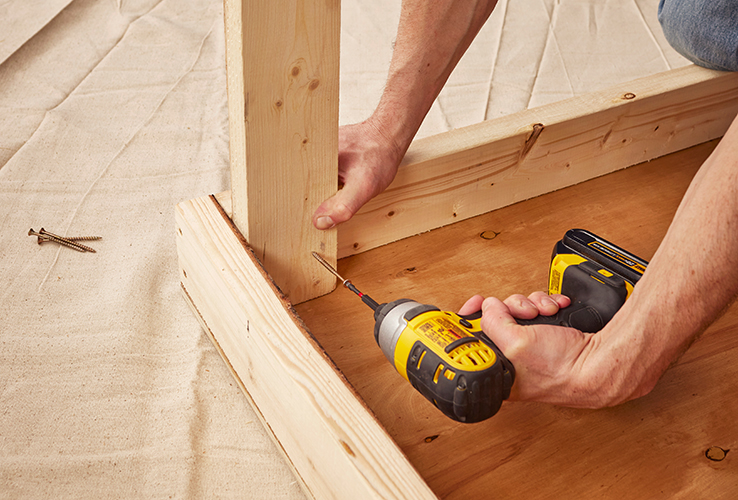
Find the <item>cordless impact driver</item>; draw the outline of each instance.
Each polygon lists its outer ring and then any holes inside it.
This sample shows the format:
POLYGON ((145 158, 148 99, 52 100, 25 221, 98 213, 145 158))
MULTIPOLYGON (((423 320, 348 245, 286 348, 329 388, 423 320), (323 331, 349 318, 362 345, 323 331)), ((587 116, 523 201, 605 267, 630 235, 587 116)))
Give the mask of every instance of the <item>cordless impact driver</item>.
MULTIPOLYGON (((482 421, 496 414, 504 400, 508 398, 515 378, 514 366, 480 328, 481 311, 466 317, 406 298, 380 304, 358 290, 350 281, 343 278, 317 254, 312 254, 318 260, 375 312, 374 336, 383 353, 396 370, 445 415, 459 422, 473 423, 482 421)), ((549 324, 570 327, 589 333, 599 332, 623 305, 645 270, 647 262, 585 230, 571 229, 554 247, 550 267, 548 293, 567 295, 572 303, 552 316, 539 316, 531 320, 516 320, 521 325, 549 324)))

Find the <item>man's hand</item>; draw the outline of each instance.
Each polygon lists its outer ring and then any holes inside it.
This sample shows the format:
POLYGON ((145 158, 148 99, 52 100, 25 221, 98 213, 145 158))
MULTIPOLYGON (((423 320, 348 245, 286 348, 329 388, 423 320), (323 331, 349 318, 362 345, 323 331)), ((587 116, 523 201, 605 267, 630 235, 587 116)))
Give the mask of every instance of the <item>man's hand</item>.
POLYGON ((386 85, 379 103, 369 120, 360 124, 339 128, 339 177, 344 186, 336 195, 323 202, 314 213, 313 224, 317 229, 328 229, 349 219, 370 199, 384 190, 394 178, 398 166, 431 106, 454 68, 492 11, 497 0, 477 0, 462 2, 451 0, 403 0, 398 30, 386 85))
MULTIPOLYGON (((517 373, 510 398, 512 400, 545 402, 570 407, 600 407, 610 405, 609 393, 599 392, 595 383, 589 384, 587 374, 591 364, 591 356, 598 347, 595 334, 584 333, 576 329, 549 325, 520 326, 515 319, 532 319, 539 315, 555 315, 560 308, 569 306, 570 300, 564 295, 548 295, 543 292, 535 292, 528 297, 514 295, 503 301, 492 297, 485 299, 477 295, 468 300, 460 310, 460 314, 470 314, 481 309, 483 313, 481 324, 483 330, 513 364, 517 373)), ((610 366, 602 366, 603 371, 610 366)))
POLYGON ((322 203, 316 210, 313 216, 313 223, 317 229, 328 229, 348 220, 368 201, 386 188, 394 178, 405 151, 383 135, 370 120, 357 124, 344 126, 339 129, 339 153, 338 157, 339 179, 343 187, 333 196, 322 203))

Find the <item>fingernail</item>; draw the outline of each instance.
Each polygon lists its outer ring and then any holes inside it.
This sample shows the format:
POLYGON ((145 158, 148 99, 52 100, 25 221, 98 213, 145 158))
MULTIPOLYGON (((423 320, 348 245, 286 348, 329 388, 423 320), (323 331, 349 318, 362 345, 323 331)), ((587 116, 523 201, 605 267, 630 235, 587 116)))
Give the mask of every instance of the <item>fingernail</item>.
POLYGON ((319 229, 329 229, 335 226, 335 222, 333 220, 330 216, 322 216, 317 218, 316 223, 316 227, 319 229))

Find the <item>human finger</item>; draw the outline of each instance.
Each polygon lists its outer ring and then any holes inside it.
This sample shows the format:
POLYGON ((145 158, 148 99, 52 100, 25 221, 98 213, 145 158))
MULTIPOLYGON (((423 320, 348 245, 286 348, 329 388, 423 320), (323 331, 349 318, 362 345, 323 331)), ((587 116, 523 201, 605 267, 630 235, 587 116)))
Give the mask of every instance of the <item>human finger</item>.
POLYGON ((349 220, 365 203, 371 199, 373 193, 363 189, 361 185, 351 184, 346 184, 346 185, 334 195, 321 203, 314 213, 312 220, 315 227, 322 230, 329 229, 349 220))
POLYGON ((528 298, 537 309, 540 315, 549 316, 556 314, 560 309, 569 305, 570 301, 568 297, 558 294, 554 295, 550 295, 542 291, 536 291, 529 295, 528 298))
POLYGON ((517 323, 506 303, 494 297, 487 297, 482 304, 482 309, 483 315, 481 321, 481 326, 483 330, 492 341, 504 352, 513 345, 517 339, 515 332, 520 327, 517 323))
POLYGON ((521 294, 513 294, 503 301, 503 302, 513 317, 520 319, 532 319, 539 315, 538 305, 529 298, 521 294))
POLYGON ((467 300, 465 304, 461 308, 459 311, 459 315, 466 316, 480 311, 484 298, 480 295, 475 295, 467 300))

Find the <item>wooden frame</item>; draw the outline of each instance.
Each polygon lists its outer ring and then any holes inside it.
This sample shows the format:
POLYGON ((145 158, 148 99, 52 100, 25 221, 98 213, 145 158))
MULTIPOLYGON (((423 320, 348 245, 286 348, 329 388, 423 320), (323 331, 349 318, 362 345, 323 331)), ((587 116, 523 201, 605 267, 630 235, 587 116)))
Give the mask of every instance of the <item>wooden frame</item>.
MULTIPOLYGON (((335 191, 335 142, 329 138, 316 147, 315 157, 326 159, 306 162, 304 170, 320 179, 308 188, 298 230, 289 230, 287 243, 253 243, 254 226, 261 223, 249 207, 249 177, 266 169, 258 160, 244 161, 238 150, 247 151, 251 141, 274 142, 243 132, 247 121, 236 95, 250 95, 235 53, 241 50, 238 14, 244 6, 227 0, 229 87, 231 134, 244 134, 232 138, 233 203, 228 194, 195 199, 176 206, 177 240, 183 290, 189 303, 300 480, 307 494, 316 498, 435 498, 433 491, 291 305, 326 292, 333 286, 322 270, 301 273, 294 283, 290 272, 270 267, 269 250, 284 244, 293 255, 279 258, 301 267, 312 249, 332 260, 526 199, 720 137, 738 111, 738 76, 690 66, 595 93, 419 141, 412 146, 394 184, 369 204, 352 221, 327 239, 305 235, 314 231, 305 222, 328 186, 335 191)), ((338 1, 326 2, 263 2, 270 15, 312 11, 313 3, 331 6, 318 16, 332 16, 331 23, 312 23, 311 34, 317 25, 334 34, 338 1)), ((287 158, 269 164, 271 178, 285 179, 294 167, 287 158)), ((337 123, 332 117, 310 138, 334 136, 337 123)), ((259 195, 260 203, 269 203, 270 210, 295 210, 259 195)), ((317 126, 298 106, 303 128, 317 126)), ((335 74, 319 77, 324 86, 335 74)), ((336 45, 325 51, 337 55, 336 45)), ((323 68, 317 60, 307 66, 323 68)), ((335 112, 329 104, 327 116, 335 112)))

